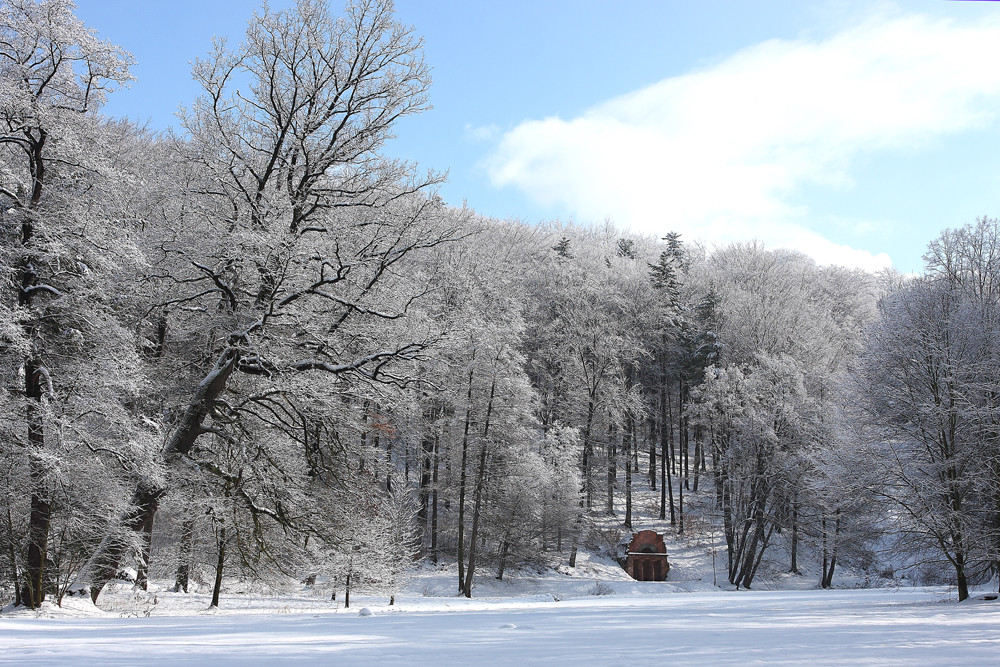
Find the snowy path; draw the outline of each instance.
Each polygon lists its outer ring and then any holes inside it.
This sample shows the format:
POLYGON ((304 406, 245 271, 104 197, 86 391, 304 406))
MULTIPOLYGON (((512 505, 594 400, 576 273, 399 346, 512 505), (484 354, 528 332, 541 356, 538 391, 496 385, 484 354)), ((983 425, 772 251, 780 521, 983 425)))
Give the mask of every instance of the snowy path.
POLYGON ((918 664, 922 665, 995 664, 1000 651, 1000 603, 972 601, 958 605, 939 592, 915 590, 863 590, 717 593, 687 593, 638 597, 590 597, 558 602, 405 598, 395 612, 375 608, 376 616, 358 617, 353 611, 324 614, 266 615, 209 614, 143 618, 0 618, 0 663, 102 665, 133 664, 267 664, 299 662, 350 664, 386 664, 390 661, 424 665, 538 664, 617 664, 637 658, 651 664, 918 664))

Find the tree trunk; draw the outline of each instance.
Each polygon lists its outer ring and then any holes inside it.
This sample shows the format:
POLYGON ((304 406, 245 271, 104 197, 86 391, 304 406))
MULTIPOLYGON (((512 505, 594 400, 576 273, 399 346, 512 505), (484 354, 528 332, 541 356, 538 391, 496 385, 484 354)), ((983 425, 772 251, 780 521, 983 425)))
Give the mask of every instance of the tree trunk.
POLYGON ((473 518, 469 546, 469 559, 462 591, 465 597, 470 598, 476 563, 478 544, 478 535, 484 489, 485 474, 487 461, 488 435, 496 386, 495 378, 492 383, 486 412, 484 428, 479 459, 479 468, 477 472, 477 481, 474 493, 474 501, 473 518))
POLYGON ((699 488, 700 472, 701 468, 700 463, 703 457, 702 450, 702 441, 703 435, 701 426, 696 426, 694 430, 695 446, 694 458, 695 458, 693 469, 693 492, 697 492, 699 488))
MULTIPOLYGON (((837 561, 839 542, 839 535, 841 523, 840 510, 836 511, 834 526, 835 524, 831 553, 828 562, 827 558, 825 524, 824 520, 824 548, 823 571, 823 578, 821 582, 821 587, 827 589, 832 587, 832 581, 837 561)), ((966 587, 966 595, 969 593, 966 587)))
MULTIPOLYGON (((37 608, 45 598, 44 584, 48 534, 51 520, 51 503, 44 460, 45 440, 45 425, 42 399, 43 393, 40 378, 44 368, 35 342, 23 364, 28 449, 28 475, 31 489, 27 556, 20 595, 22 603, 31 608, 37 608)), ((28 312, 33 311, 33 288, 39 280, 33 267, 31 250, 34 234, 34 215, 38 212, 45 180, 46 168, 43 151, 47 138, 46 130, 40 130, 37 138, 29 136, 29 166, 32 176, 32 191, 27 213, 22 219, 20 245, 24 253, 18 269, 17 282, 19 286, 17 301, 19 307, 28 312)), ((33 323, 25 322, 22 326, 28 339, 34 341, 36 332, 33 323)))
POLYGON ((684 490, 688 482, 687 476, 688 472, 688 462, 687 453, 688 445, 687 420, 684 414, 684 409, 686 404, 685 389, 683 381, 679 383, 678 425, 679 429, 678 436, 681 449, 682 467, 678 470, 680 478, 678 488, 678 498, 677 502, 678 506, 678 534, 684 534, 684 490))
MULTIPOLYGON (((95 604, 104 586, 116 576, 121 560, 128 548, 130 542, 126 537, 116 533, 111 533, 104 538, 84 570, 84 576, 89 576, 91 598, 95 604)), ((157 485, 152 484, 147 480, 142 480, 132 497, 133 512, 122 520, 122 529, 132 533, 140 531, 147 521, 151 525, 160 499, 165 491, 157 485)))
POLYGON ((194 527, 194 523, 193 519, 185 518, 182 523, 180 540, 178 549, 177 566, 173 591, 188 593, 191 557, 193 548, 194 527))
POLYGON ((154 513, 147 513, 143 518, 142 524, 140 528, 140 548, 135 585, 144 590, 148 590, 148 577, 154 513))
POLYGON ((14 604, 18 606, 22 605, 21 591, 18 573, 19 568, 15 544, 13 522, 9 503, 6 509, 6 515, 7 525, 6 527, 9 564, 11 576, 11 582, 15 597, 14 604))
POLYGON ((226 551, 226 529, 224 524, 219 527, 217 540, 218 546, 218 554, 215 579, 213 587, 213 592, 210 607, 218 607, 222 583, 226 551))
POLYGON ((393 452, 392 437, 385 437, 386 445, 386 492, 390 494, 393 492, 393 474, 395 467, 393 460, 393 452))
POLYGON ((433 452, 431 502, 431 560, 433 564, 437 564, 438 560, 438 504, 439 458, 440 438, 439 434, 435 434, 433 452))
MULTIPOLYGON (((606 509, 605 511, 608 516, 615 516, 614 505, 614 494, 617 476, 616 462, 619 449, 616 445, 616 435, 614 427, 609 418, 608 439, 606 450, 607 456, 607 480, 606 509)), ((630 452, 626 451, 624 459, 625 468, 630 470, 630 452)))
POLYGON ((509 546, 510 530, 508 529, 505 533, 504 537, 502 541, 499 556, 499 563, 496 578, 498 580, 502 580, 505 570, 507 557, 509 552, 509 546))
POLYGON ((665 373, 661 374, 660 403, 661 487, 661 504, 660 518, 665 519, 666 503, 669 502, 670 525, 676 525, 676 520, 671 475, 671 471, 668 467, 668 461, 672 467, 673 434, 671 414, 672 408, 669 395, 667 391, 667 385, 665 373))
MULTIPOLYGON (((630 466, 626 466, 626 479, 625 483, 626 491, 626 503, 624 525, 627 529, 632 530, 632 475, 630 466)), ((629 412, 627 418, 626 432, 623 444, 627 442, 630 449, 637 450, 635 422, 633 415, 629 412)))
POLYGON ((470 367, 467 396, 467 408, 464 422, 460 474, 459 493, 457 551, 458 569, 458 588, 460 592, 464 590, 464 578, 465 556, 464 549, 465 509, 467 478, 467 460, 472 406, 473 371, 470 367))
POLYGON ((793 497, 791 504, 791 535, 790 558, 790 567, 789 572, 795 574, 800 574, 797 564, 798 532, 798 507, 793 497))
MULTIPOLYGON (((38 608, 45 599, 45 568, 49 527, 51 519, 51 506, 44 467, 39 456, 33 452, 30 458, 30 478, 32 486, 28 536, 27 561, 22 584, 21 598, 23 603, 30 608, 38 608)), ((29 421, 29 437, 36 427, 41 428, 40 418, 37 422, 29 421)), ((29 405, 29 420, 33 420, 30 414, 33 411, 29 405)))
MULTIPOLYGON (((216 363, 195 389, 192 399, 161 450, 161 456, 167 460, 190 453, 198 437, 209 431, 204 425, 204 421, 224 389, 241 355, 239 349, 227 348, 217 358, 216 363)), ((87 567, 92 599, 95 603, 102 589, 116 575, 128 541, 113 533, 105 536, 87 567)), ((131 531, 139 531, 147 520, 151 523, 161 498, 167 490, 148 478, 143 478, 138 483, 132 499, 133 511, 122 520, 123 527, 131 531)))
POLYGON ((652 419, 648 423, 650 427, 647 432, 648 442, 648 454, 649 458, 648 477, 649 488, 653 491, 657 491, 657 460, 656 445, 651 426, 652 424, 652 419))

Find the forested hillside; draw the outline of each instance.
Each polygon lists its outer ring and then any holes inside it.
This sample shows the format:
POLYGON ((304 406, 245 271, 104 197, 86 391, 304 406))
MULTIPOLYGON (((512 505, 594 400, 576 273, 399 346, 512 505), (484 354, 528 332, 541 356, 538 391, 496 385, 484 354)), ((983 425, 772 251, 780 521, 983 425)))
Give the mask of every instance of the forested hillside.
POLYGON ((332 593, 362 584, 391 591, 414 560, 459 563, 455 591, 471 596, 475 577, 501 577, 513 567, 575 565, 578 550, 594 546, 592 526, 612 514, 623 532, 646 520, 664 520, 678 536, 719 526, 729 584, 749 588, 776 544, 794 573, 807 552, 822 587, 834 586, 838 564, 868 568, 887 561, 937 567, 957 583, 960 599, 1000 571, 1000 222, 985 217, 931 241, 921 277, 820 266, 803 254, 746 243, 716 247, 687 241, 664 224, 661 237, 638 236, 611 226, 503 221, 446 204, 435 192, 443 177, 383 155, 398 120, 429 108, 430 77, 418 33, 395 20, 389 0, 357 0, 341 10, 318 0, 300 0, 289 11, 259 11, 239 46, 217 43, 192 69, 204 92, 181 112, 182 132, 159 136, 100 112, 105 97, 130 80, 131 57, 76 20, 70 0, 5 0, 0 11, 0 415, 0 594, 29 608, 83 589, 97 602, 104 585, 128 569, 144 587, 151 571, 171 573, 182 591, 197 571, 212 573, 216 602, 224 579, 269 583, 288 579, 331 582, 332 593), (655 490, 655 511, 632 500, 655 490))

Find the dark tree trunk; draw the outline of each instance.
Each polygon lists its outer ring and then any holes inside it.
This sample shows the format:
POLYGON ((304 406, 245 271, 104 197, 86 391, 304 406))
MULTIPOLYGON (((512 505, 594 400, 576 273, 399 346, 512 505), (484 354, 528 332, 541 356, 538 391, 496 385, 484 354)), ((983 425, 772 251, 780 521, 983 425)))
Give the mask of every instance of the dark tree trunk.
POLYGON ((666 380, 665 375, 661 378, 660 429, 661 451, 661 474, 663 478, 661 482, 661 519, 665 519, 664 501, 669 502, 670 526, 676 525, 676 514, 671 476, 673 465, 673 448, 672 407, 669 394, 666 389, 666 380))
POLYGON ((191 518, 183 519, 177 559, 177 567, 175 578, 174 592, 181 592, 188 593, 191 557, 193 548, 194 528, 194 522, 191 518))
MULTIPOLYGON (((92 570, 90 594, 95 604, 104 586, 116 576, 121 560, 129 546, 129 540, 120 534, 112 533, 105 538, 92 558, 89 566, 92 570)), ((160 500, 164 493, 163 489, 144 480, 137 487, 132 499, 133 511, 124 519, 122 528, 131 533, 139 531, 147 524, 151 525, 160 500)))
POLYGON ((393 461, 393 452, 392 437, 385 437, 386 445, 386 492, 391 494, 393 491, 393 471, 396 469, 393 461))
POLYGON ((213 592, 210 607, 218 607, 222 583, 226 552, 226 530, 225 525, 220 525, 218 532, 218 554, 215 579, 213 587, 213 592))
POLYGON ((479 458, 479 467, 477 473, 477 481, 474 493, 474 504, 472 525, 469 543, 469 559, 462 591, 466 598, 470 598, 476 563, 478 544, 478 535, 484 491, 487 460, 488 436, 496 386, 496 379, 492 383, 486 413, 483 434, 479 458))
MULTIPOLYGON (((614 427, 609 418, 608 437, 606 450, 607 456, 606 507, 605 513, 609 516, 614 516, 614 493, 616 484, 617 474, 616 464, 617 462, 617 453, 619 449, 616 445, 616 435, 614 427)), ((628 471, 630 467, 630 452, 626 449, 624 460, 625 467, 628 471)), ((623 450, 625 445, 623 441, 622 448, 623 450)))
POLYGON ((688 459, 687 455, 688 445, 687 419, 684 413, 686 402, 685 386, 682 380, 679 385, 678 407, 679 443, 681 448, 682 466, 679 470, 679 475, 683 478, 679 480, 677 504, 678 508, 678 534, 684 534, 684 491, 688 483, 688 459))
POLYGON ((437 564, 438 560, 438 505, 439 459, 440 437, 436 434, 434 439, 432 471, 431 508, 431 559, 432 563, 437 564))
MULTIPOLYGON (((627 529, 632 530, 632 479, 631 468, 626 465, 626 479, 625 483, 626 491, 626 503, 624 525, 627 529)), ((626 431, 623 444, 628 443, 627 446, 633 450, 637 449, 636 445, 635 420, 630 411, 627 416, 626 431)))
POLYGON ((458 528, 457 543, 458 577, 458 588, 460 592, 464 590, 464 574, 465 560, 464 545, 466 489, 467 485, 467 461, 472 408, 473 372, 470 368, 467 395, 467 407, 464 424, 463 433, 459 488, 458 528))
POLYGON ((139 530, 140 534, 140 549, 136 577, 136 585, 143 590, 148 590, 148 578, 154 514, 148 513, 143 516, 143 521, 139 530))
POLYGON ((652 436, 652 431, 650 430, 648 434, 649 435, 648 446, 649 463, 648 476, 650 490, 657 491, 657 457, 655 441, 652 436))
POLYGON ((7 555, 9 559, 9 565, 11 576, 11 582, 15 597, 14 604, 18 606, 22 605, 21 589, 18 574, 19 569, 14 536, 14 531, 10 506, 9 504, 6 509, 6 517, 7 555))
MULTIPOLYGON (((26 418, 28 448, 28 475, 31 489, 27 555, 20 594, 21 602, 31 608, 37 608, 44 600, 45 565, 47 554, 47 542, 51 518, 51 501, 45 462, 45 423, 41 377, 45 371, 37 348, 34 343, 24 362, 24 390, 27 401, 26 418)), ((32 288, 38 284, 38 277, 33 266, 34 216, 38 213, 45 181, 46 166, 43 153, 48 133, 40 128, 37 135, 26 131, 29 166, 32 178, 32 190, 26 213, 22 218, 20 245, 23 252, 16 279, 19 287, 17 301, 19 307, 28 313, 34 309, 32 288)), ((22 326, 28 340, 35 340, 35 323, 25 322, 22 326)))
POLYGON ((795 574, 800 574, 797 564, 798 532, 799 532, 798 519, 798 507, 795 498, 793 497, 790 510, 791 520, 791 534, 790 557, 790 567, 789 572, 795 574))
POLYGON ((510 530, 508 529, 505 534, 501 544, 499 555, 499 561, 496 579, 498 580, 502 580, 506 565, 507 558, 509 551, 509 546, 510 530))
MULTIPOLYGON (((833 547, 830 551, 830 557, 829 564, 827 563, 825 547, 824 549, 823 568, 823 581, 819 584, 824 588, 833 588, 833 573, 837 566, 837 555, 840 539, 840 510, 837 510, 836 517, 833 523, 833 547)), ((968 588, 965 593, 968 594, 968 588)))
MULTIPOLYGON (((161 450, 161 455, 168 461, 176 457, 189 454, 199 436, 211 430, 205 427, 204 422, 213 406, 226 387, 227 383, 242 353, 236 348, 227 348, 219 355, 213 368, 202 380, 196 388, 192 399, 161 450)), ((95 603, 104 586, 115 576, 126 547, 126 541, 119 536, 112 534, 106 537, 91 560, 94 573, 90 579, 91 597, 95 603)), ((151 526, 160 498, 167 492, 147 478, 139 481, 132 499, 133 512, 123 520, 123 526, 131 531, 140 531, 147 521, 151 526)))
MULTIPOLYGON (((823 521, 823 570, 821 584, 822 588, 827 589, 832 587, 832 581, 837 561, 839 542, 839 537, 841 522, 840 512, 838 508, 835 515, 833 537, 829 541, 832 545, 829 551, 829 557, 827 547, 828 541, 826 531, 826 520, 823 521)), ((968 594, 968 590, 966 585, 966 597, 968 594)))
POLYGON ((702 444, 703 434, 701 425, 694 428, 695 448, 694 457, 695 459, 693 469, 693 492, 697 492, 699 488, 700 471, 701 469, 700 462, 703 457, 702 452, 702 444))
MULTIPOLYGON (((30 479, 32 485, 28 537, 27 562, 23 578, 21 595, 22 603, 31 608, 38 608, 45 599, 45 568, 47 549, 47 540, 51 518, 51 506, 44 467, 44 463, 33 459, 30 463, 30 479)), ((33 453, 31 459, 41 458, 33 453)))

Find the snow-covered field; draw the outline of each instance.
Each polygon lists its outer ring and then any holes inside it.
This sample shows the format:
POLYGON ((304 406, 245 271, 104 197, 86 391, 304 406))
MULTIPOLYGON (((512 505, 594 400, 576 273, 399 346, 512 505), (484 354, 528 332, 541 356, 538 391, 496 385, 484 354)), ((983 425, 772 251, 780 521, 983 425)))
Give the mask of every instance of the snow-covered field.
POLYGON ((923 665, 996 664, 1000 649, 1000 603, 975 598, 959 605, 946 589, 909 588, 859 590, 721 591, 701 582, 673 583, 606 582, 614 594, 593 595, 595 582, 571 578, 518 581, 506 592, 494 588, 472 600, 435 594, 446 578, 444 573, 416 582, 430 595, 410 594, 399 597, 392 608, 385 598, 359 598, 350 609, 339 608, 317 595, 225 597, 219 610, 208 610, 205 595, 178 595, 161 591, 146 596, 120 591, 103 612, 78 599, 65 601, 64 608, 0 615, 0 663, 93 665, 146 664, 256 664, 295 663, 460 665, 532 663, 607 665, 639 660, 646 664, 918 664, 923 665))

